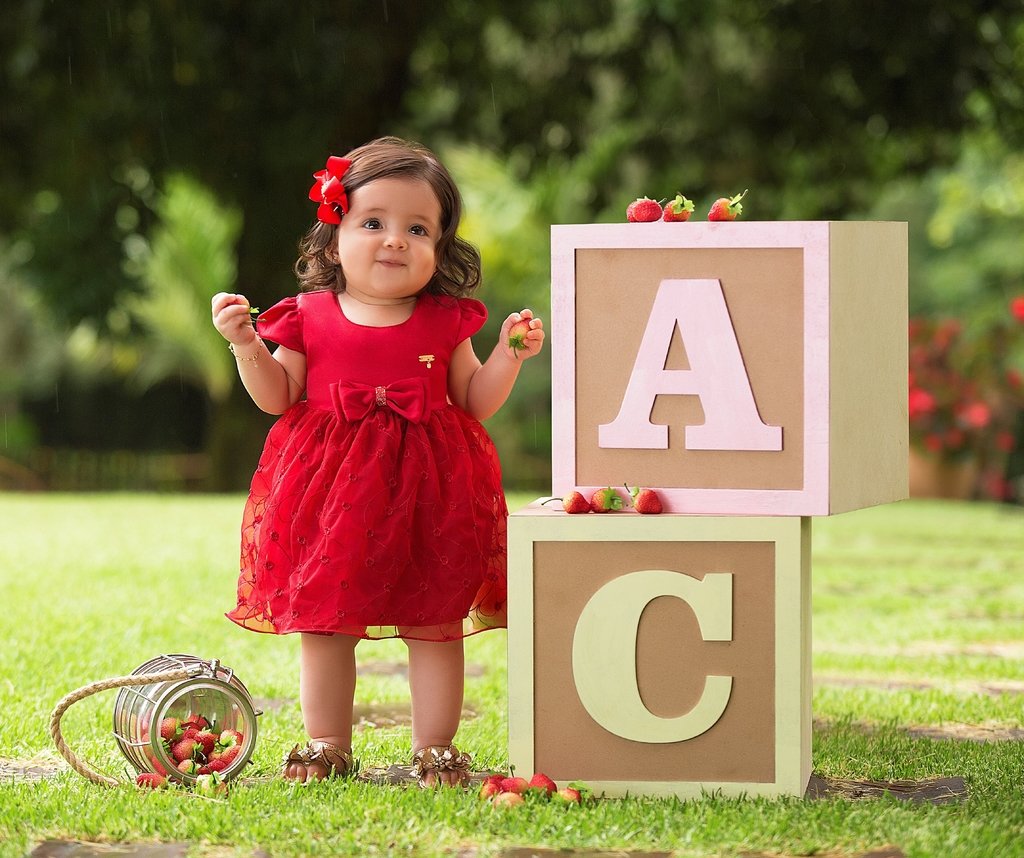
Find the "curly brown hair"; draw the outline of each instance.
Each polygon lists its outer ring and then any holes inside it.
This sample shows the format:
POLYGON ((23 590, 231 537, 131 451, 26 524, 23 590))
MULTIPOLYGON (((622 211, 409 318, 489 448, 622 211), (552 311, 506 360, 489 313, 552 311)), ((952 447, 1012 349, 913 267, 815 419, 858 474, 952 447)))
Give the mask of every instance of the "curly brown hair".
MULTIPOLYGON (((424 291, 430 294, 460 297, 467 295, 480 285, 481 263, 479 252, 474 246, 457 235, 462 209, 461 196, 449 172, 430 150, 418 143, 389 136, 376 139, 353 150, 345 156, 352 161, 342 181, 349 200, 364 185, 378 179, 398 177, 424 181, 432 188, 440 206, 442 231, 435 248, 437 268, 424 291)), ((299 243, 300 255, 294 266, 301 291, 328 290, 338 293, 345 290, 345 277, 335 253, 337 226, 317 221, 299 243)))

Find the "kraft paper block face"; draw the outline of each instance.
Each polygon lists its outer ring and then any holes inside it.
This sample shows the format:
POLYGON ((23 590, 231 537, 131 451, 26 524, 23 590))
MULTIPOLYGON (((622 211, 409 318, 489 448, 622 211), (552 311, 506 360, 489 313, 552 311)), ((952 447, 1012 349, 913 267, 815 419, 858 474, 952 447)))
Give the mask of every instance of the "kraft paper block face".
POLYGON ((552 227, 553 494, 631 483, 660 489, 668 513, 738 515, 824 515, 907 498, 907 229, 905 223, 855 222, 584 224, 552 227))
POLYGON ((535 504, 509 517, 509 760, 519 772, 543 771, 558 782, 580 780, 611 797, 631 794, 694 796, 717 789, 728 795, 803 795, 810 774, 811 724, 809 565, 811 519, 794 517, 643 516, 633 513, 573 516, 535 504))

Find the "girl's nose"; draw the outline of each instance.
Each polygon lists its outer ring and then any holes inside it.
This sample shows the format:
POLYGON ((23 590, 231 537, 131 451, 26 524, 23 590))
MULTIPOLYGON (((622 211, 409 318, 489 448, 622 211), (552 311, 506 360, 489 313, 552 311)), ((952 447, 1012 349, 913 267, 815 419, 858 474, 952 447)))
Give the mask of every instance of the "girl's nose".
POLYGON ((405 235, 402 232, 396 233, 389 231, 385 237, 385 245, 394 248, 404 248, 406 244, 405 235))

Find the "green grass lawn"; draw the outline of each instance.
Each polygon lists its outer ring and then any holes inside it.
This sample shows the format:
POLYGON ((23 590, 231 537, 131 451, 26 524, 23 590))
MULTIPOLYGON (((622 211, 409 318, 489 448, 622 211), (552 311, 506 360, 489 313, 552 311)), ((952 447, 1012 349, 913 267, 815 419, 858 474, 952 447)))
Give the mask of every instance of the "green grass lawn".
MULTIPOLYGON (((998 506, 915 501, 814 521, 814 772, 823 777, 884 780, 963 776, 970 792, 967 801, 939 806, 891 800, 610 799, 579 808, 534 807, 528 812, 499 812, 459 790, 432 793, 340 780, 302 789, 272 778, 282 753, 303 735, 297 697, 297 638, 249 634, 222 618, 233 602, 241 497, 0 495, 0 594, 4 608, 0 671, 0 769, 63 764, 48 735, 48 714, 63 695, 94 680, 125 674, 153 656, 171 651, 218 658, 235 669, 264 708, 250 784, 235 787, 224 801, 202 799, 183 791, 146 793, 128 785, 112 789, 96 786, 69 769, 37 781, 6 775, 0 779, 0 857, 25 855, 45 839, 116 842, 153 841, 189 843, 189 855, 444 855, 498 855, 517 846, 671 851, 678 856, 738 855, 746 851, 779 855, 856 855, 892 843, 909 856, 1024 856, 1024 744, 1009 738, 1024 727, 1024 513, 998 506), (960 733, 988 729, 993 741, 966 741, 960 733), (949 738, 924 738, 918 728, 937 728, 949 738)), ((468 639, 467 718, 456 740, 485 768, 506 767, 505 632, 497 631, 468 639)), ((64 735, 77 754, 108 774, 124 776, 124 763, 110 734, 114 691, 79 702, 63 718, 64 735)), ((355 751, 366 767, 406 761, 410 728, 401 724, 359 730, 355 751)), ((378 672, 361 676, 356 701, 374 712, 400 712, 409 704, 405 678, 378 672)), ((404 645, 394 641, 361 644, 360 662, 404 661, 404 645)), ((512 509, 529 498, 510 497, 512 509)))

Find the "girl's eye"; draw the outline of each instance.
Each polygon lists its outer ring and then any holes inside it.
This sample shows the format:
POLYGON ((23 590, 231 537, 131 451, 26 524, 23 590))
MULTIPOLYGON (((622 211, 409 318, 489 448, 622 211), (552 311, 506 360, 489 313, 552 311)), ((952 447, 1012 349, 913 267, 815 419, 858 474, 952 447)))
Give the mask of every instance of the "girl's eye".
POLYGON ((364 227, 370 229, 381 229, 381 224, 379 220, 375 218, 371 218, 364 222, 364 227))
POLYGON ((410 228, 410 230, 413 234, 420 236, 427 236, 428 234, 426 228, 420 225, 416 225, 410 228))

